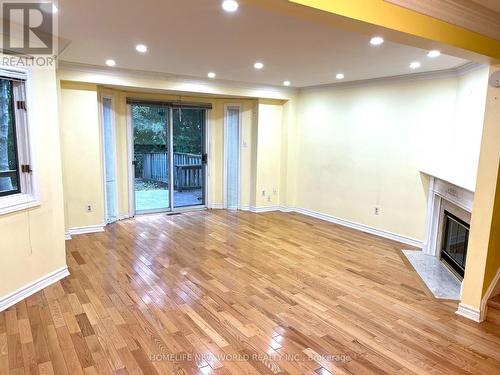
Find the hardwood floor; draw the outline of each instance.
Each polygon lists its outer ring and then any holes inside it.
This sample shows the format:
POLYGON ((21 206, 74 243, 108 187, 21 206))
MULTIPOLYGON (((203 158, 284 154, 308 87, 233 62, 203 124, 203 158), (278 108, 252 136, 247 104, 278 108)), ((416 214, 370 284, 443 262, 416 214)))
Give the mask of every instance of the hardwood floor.
POLYGON ((305 374, 437 374, 500 373, 500 327, 490 322, 477 324, 455 315, 457 302, 435 300, 402 256, 400 244, 297 214, 273 213, 260 214, 205 211, 172 216, 160 215, 136 218, 108 226, 105 233, 78 236, 67 242, 67 255, 71 276, 33 296, 0 314, 0 374, 128 374, 270 374, 274 373, 305 374))

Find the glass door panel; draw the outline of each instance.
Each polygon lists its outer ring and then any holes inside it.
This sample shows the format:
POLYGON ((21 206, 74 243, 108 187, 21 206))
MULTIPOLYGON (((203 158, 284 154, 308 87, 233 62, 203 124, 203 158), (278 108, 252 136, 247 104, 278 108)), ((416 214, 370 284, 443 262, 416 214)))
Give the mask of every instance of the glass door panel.
POLYGON ((174 108, 172 117, 173 127, 173 168, 174 190, 173 198, 174 202, 174 208, 205 205, 205 165, 204 161, 205 155, 205 123, 206 109, 180 108, 174 108))
POLYGON ((170 199, 169 138, 169 108, 161 105, 149 104, 131 104, 131 114, 133 130, 134 166, 135 204, 135 212, 140 213, 166 211, 171 209, 170 199))

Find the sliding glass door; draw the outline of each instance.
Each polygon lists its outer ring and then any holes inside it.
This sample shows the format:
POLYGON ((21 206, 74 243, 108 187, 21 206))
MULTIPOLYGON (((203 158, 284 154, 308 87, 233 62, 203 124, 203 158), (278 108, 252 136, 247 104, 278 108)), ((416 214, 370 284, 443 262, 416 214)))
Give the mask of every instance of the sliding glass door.
POLYGON ((199 108, 180 108, 166 105, 150 103, 131 103, 130 110, 133 133, 133 152, 135 213, 142 213, 168 211, 189 207, 205 206, 205 166, 206 162, 205 145, 205 130, 206 110, 199 108))
POLYGON ((185 207, 201 205, 205 205, 205 165, 204 161, 205 149, 205 109, 177 108, 173 108, 173 141, 174 201, 174 207, 185 207))
POLYGON ((135 209, 136 213, 167 211, 171 209, 170 190, 170 152, 169 143, 170 125, 170 109, 161 105, 151 104, 131 104, 131 117, 133 129, 133 150, 135 209))

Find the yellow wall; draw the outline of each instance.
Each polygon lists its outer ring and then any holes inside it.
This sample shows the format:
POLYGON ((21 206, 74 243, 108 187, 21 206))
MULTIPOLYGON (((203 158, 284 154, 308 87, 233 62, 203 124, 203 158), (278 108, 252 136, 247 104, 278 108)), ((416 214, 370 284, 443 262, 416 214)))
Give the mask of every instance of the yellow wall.
MULTIPOLYGON (((500 233, 497 224, 498 217, 498 199, 497 184, 499 171, 500 153, 500 104, 498 88, 488 87, 488 91, 479 166, 472 218, 466 270, 463 289, 462 300, 463 304, 479 310, 483 298, 500 266, 500 259, 498 246, 500 233)), ((490 72, 500 71, 500 65, 491 66, 490 72)))
MULTIPOLYGON (((487 69, 467 73, 474 84, 461 77, 455 77, 370 83, 340 87, 330 87, 305 90, 299 95, 298 118, 298 133, 299 151, 296 202, 297 206, 423 241, 427 208, 428 178, 419 171, 431 169, 439 176, 450 169, 451 161, 447 156, 456 154, 456 145, 462 145, 460 159, 477 160, 482 125, 481 99, 470 101, 461 99, 462 86, 486 87, 487 69), (461 115, 469 110, 474 121, 457 121, 457 114, 460 109, 461 115), (380 208, 379 216, 374 214, 375 206, 380 208)), ((447 179, 473 188, 477 164, 463 174, 453 175, 447 179)), ((485 92, 478 89, 473 95, 484 98, 485 92)))
POLYGON ((28 285, 45 276, 66 266, 64 235, 64 216, 60 140, 58 116, 58 103, 56 77, 55 72, 48 69, 33 70, 31 81, 28 87, 28 112, 34 152, 34 165, 39 181, 41 205, 30 210, 0 216, 0 299, 13 292, 28 285))
MULTIPOLYGON (((393 41, 405 40, 407 44, 423 47, 427 40, 427 50, 430 42, 438 49, 443 51, 451 50, 471 60, 475 58, 487 63, 500 59, 500 41, 446 21, 415 11, 410 10, 406 7, 396 5, 384 0, 351 0, 347 1, 333 0, 288 0, 291 2, 328 12, 331 23, 363 31, 369 35, 377 34, 377 31, 390 35, 393 41), (485 61, 486 56, 493 57, 489 61, 485 61)), ((317 13, 315 19, 320 19, 317 13)), ((439 8, 438 2, 434 6, 439 8)), ((263 0, 251 0, 257 2, 263 0)), ((299 10, 307 14, 305 10, 299 10)))
POLYGON ((483 286, 483 298, 500 268, 500 163, 499 165, 498 178, 495 198, 495 202, 493 208, 493 213, 490 236, 487 259, 486 263, 485 282, 483 286))

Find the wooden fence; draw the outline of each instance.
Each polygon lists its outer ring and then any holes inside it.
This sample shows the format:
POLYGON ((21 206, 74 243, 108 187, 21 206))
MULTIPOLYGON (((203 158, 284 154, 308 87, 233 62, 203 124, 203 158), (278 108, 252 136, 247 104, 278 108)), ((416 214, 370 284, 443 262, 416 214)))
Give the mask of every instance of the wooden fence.
MULTIPOLYGON (((203 176, 202 159, 201 155, 182 153, 173 153, 174 180, 174 189, 178 191, 193 190, 202 188, 203 182, 203 176)), ((145 180, 150 180, 168 183, 169 179, 169 166, 167 153, 136 153, 136 178, 141 178, 145 180)))

